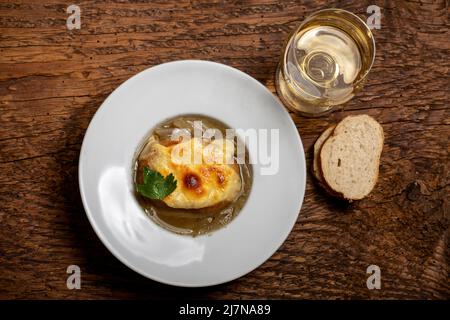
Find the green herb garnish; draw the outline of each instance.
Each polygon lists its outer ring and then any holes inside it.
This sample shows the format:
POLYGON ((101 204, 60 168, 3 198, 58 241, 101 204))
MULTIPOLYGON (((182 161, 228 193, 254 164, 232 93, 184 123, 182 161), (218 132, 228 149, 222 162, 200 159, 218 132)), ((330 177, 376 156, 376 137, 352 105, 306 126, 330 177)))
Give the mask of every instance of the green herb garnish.
POLYGON ((144 184, 137 184, 137 191, 142 195, 148 198, 153 199, 161 200, 170 194, 175 190, 177 186, 177 182, 174 177, 172 173, 164 178, 159 172, 151 170, 147 167, 144 167, 144 184))

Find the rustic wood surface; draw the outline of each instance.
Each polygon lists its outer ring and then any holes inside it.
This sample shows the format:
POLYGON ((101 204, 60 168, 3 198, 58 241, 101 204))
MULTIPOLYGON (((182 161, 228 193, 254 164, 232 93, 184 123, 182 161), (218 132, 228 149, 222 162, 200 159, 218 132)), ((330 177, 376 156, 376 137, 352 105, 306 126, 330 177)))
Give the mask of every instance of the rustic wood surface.
POLYGON ((0 0, 0 298, 9 299, 174 298, 245 298, 346 299, 353 298, 450 299, 449 268, 449 174, 450 170, 449 147, 450 125, 449 96, 450 39, 449 30, 449 9, 447 0, 387 1, 218 1, 167 2, 163 1, 76 1, 81 9, 81 29, 69 31, 66 27, 68 1, 56 0, 35 1, 0 0), (274 92, 274 75, 282 44, 289 33, 305 17, 316 10, 332 7, 344 8, 367 18, 366 7, 372 3, 382 7, 381 29, 373 31, 378 45, 376 59, 365 89, 346 105, 345 110, 320 119, 308 119, 291 114, 301 135, 310 165, 313 142, 325 128, 347 114, 367 113, 375 117, 383 126, 386 135, 379 182, 367 199, 348 205, 336 201, 323 194, 309 174, 305 198, 298 221, 287 240, 274 256, 256 270, 237 280, 220 286, 198 289, 177 288, 156 283, 133 272, 113 257, 96 236, 87 219, 80 199, 77 177, 79 151, 85 131, 93 115, 104 99, 123 81, 140 71, 163 62, 182 59, 206 59, 228 64, 250 74, 274 92), (66 267, 72 264, 80 265, 82 273, 82 290, 66 289, 66 267), (382 290, 368 290, 366 269, 371 263, 381 267, 382 290))

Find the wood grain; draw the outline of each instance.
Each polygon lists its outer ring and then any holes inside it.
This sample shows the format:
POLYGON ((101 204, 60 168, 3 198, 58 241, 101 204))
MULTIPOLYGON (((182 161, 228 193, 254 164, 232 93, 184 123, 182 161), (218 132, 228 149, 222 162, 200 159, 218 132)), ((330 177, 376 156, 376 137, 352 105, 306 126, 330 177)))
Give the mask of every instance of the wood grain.
POLYGON ((172 1, 76 1, 81 8, 81 30, 67 31, 66 24, 68 2, 59 0, 34 1, 0 0, 0 299, 172 298, 176 297, 209 298, 381 299, 450 299, 449 266, 449 174, 450 170, 449 147, 450 125, 449 96, 450 39, 448 2, 444 0, 404 1, 172 1), (89 121, 103 100, 122 82, 141 70, 163 62, 181 59, 204 59, 228 64, 250 74, 274 92, 274 75, 283 41, 301 20, 314 11, 329 7, 340 7, 366 17, 366 7, 376 3, 382 10, 381 29, 374 32, 377 43, 376 60, 364 90, 340 111, 319 119, 308 119, 291 114, 301 135, 310 165, 313 142, 326 127, 348 114, 368 113, 383 125, 386 135, 379 183, 367 199, 348 205, 329 198, 308 177, 306 195, 298 221, 285 243, 272 258, 250 274, 228 284, 202 289, 184 289, 162 285, 142 277, 125 267, 108 252, 94 233, 86 218, 78 192, 77 169, 80 146, 89 121), (66 289, 66 267, 72 264, 80 265, 82 272, 82 290, 66 289), (368 290, 366 269, 372 263, 381 267, 382 290, 368 290))

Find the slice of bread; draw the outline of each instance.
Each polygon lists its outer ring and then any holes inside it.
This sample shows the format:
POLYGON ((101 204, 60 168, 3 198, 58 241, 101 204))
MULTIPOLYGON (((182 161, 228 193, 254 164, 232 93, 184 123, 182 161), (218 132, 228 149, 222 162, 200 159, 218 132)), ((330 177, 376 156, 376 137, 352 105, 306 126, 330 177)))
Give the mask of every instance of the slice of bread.
POLYGON ((313 171, 314 175, 319 182, 324 182, 323 180, 321 171, 320 166, 320 152, 323 144, 329 137, 333 132, 335 125, 333 125, 329 127, 319 136, 314 145, 313 169, 313 171))
POLYGON ((383 129, 379 123, 371 117, 366 115, 348 116, 340 122, 334 129, 328 139, 327 138, 320 149, 318 162, 320 165, 319 169, 322 174, 322 178, 326 185, 334 192, 339 194, 344 198, 350 200, 358 200, 364 198, 372 190, 376 183, 378 176, 379 167, 381 152, 383 147, 384 139, 383 129))

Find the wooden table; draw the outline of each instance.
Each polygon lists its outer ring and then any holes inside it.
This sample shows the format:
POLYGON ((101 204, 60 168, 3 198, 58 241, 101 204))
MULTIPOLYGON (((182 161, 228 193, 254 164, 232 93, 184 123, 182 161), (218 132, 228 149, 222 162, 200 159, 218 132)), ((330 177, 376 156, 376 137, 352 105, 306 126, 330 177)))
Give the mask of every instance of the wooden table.
POLYGON ((449 171, 449 140, 450 132, 449 87, 450 48, 448 3, 444 0, 404 1, 245 1, 212 3, 208 1, 135 3, 88 1, 76 1, 81 9, 81 29, 68 30, 66 9, 70 2, 58 0, 33 1, 0 0, 0 298, 66 298, 71 299, 90 298, 245 298, 346 299, 351 298, 450 299, 449 264, 449 171), (379 181, 374 191, 364 200, 348 205, 326 196, 314 183, 309 173, 305 198, 298 221, 287 240, 274 256, 256 270, 233 282, 210 288, 186 289, 167 286, 149 280, 133 272, 113 257, 96 236, 87 219, 80 199, 77 176, 79 151, 85 131, 93 115, 102 102, 118 85, 141 70, 168 61, 183 59, 205 59, 231 65, 253 76, 274 92, 274 75, 283 41, 302 19, 313 12, 328 7, 340 7, 367 18, 366 7, 377 3, 382 10, 381 29, 374 31, 377 44, 376 60, 365 89, 346 105, 344 112, 336 112, 327 117, 312 119, 291 115, 299 130, 310 165, 312 143, 325 128, 347 114, 370 114, 382 124, 386 135, 379 181), (82 290, 68 290, 66 286, 66 268, 73 263, 81 267, 82 290), (369 290, 366 285, 368 265, 379 265, 381 272, 381 290, 369 290))

